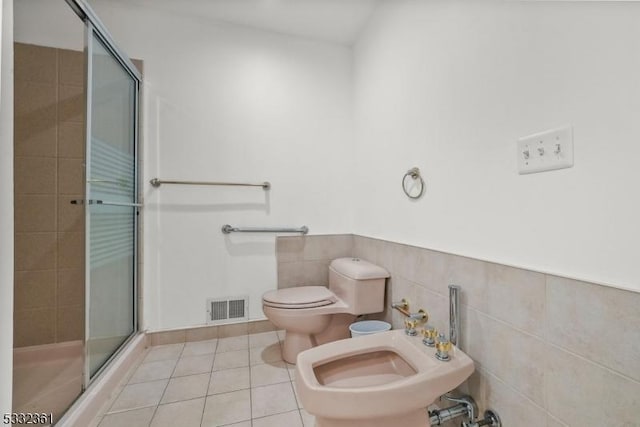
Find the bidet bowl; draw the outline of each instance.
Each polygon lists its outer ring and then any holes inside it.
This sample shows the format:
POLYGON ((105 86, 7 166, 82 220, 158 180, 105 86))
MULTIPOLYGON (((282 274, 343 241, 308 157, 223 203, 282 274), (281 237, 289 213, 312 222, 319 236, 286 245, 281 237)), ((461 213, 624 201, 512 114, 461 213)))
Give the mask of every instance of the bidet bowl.
POLYGON ((319 426, 347 425, 359 421, 366 425, 382 425, 395 417, 417 420, 426 419, 426 407, 434 402, 437 398, 458 386, 474 372, 474 362, 463 352, 455 347, 450 351, 451 361, 445 362, 435 359, 435 349, 423 345, 420 337, 408 337, 402 329, 358 338, 336 341, 301 352, 297 358, 296 382, 298 393, 304 408, 316 417, 319 426))

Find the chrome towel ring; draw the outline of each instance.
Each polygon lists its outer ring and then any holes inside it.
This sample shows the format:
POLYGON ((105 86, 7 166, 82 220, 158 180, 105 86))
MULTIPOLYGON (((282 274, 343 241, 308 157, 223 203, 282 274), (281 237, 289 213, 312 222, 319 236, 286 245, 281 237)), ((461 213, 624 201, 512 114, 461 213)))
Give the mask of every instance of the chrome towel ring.
POLYGON ((418 167, 413 167, 407 171, 404 175, 402 179, 402 188, 404 192, 409 198, 414 199, 418 199, 423 195, 425 183, 421 176, 420 171, 418 167), (407 188, 407 178, 409 177, 413 179, 414 185, 419 187, 418 194, 411 194, 410 190, 413 188, 407 188))

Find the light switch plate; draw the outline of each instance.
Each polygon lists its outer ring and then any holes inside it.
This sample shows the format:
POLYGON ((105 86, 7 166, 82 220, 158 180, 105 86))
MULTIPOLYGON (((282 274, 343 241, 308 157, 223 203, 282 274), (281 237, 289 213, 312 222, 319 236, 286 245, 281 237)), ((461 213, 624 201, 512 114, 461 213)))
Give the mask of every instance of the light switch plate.
POLYGON ((569 125, 563 127, 531 135, 518 139, 517 144, 517 161, 519 174, 527 174, 559 169, 568 168, 573 167, 573 136, 572 127, 569 125))

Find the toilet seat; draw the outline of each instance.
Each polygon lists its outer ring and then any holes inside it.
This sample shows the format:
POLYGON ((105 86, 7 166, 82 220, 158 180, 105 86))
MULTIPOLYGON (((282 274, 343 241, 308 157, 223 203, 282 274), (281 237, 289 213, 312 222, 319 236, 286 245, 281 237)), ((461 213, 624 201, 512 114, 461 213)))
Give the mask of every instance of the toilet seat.
POLYGON ((298 287, 269 291, 263 295, 263 304, 268 307, 288 309, 299 309, 320 307, 332 304, 338 301, 337 296, 327 288, 322 286, 302 286, 298 287))

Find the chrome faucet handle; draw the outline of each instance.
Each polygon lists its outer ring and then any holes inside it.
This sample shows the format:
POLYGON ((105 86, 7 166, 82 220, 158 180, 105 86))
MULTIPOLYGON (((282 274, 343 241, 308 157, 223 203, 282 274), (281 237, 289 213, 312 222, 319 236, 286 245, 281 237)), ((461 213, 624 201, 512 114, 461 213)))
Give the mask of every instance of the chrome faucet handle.
POLYGON ((416 327, 419 321, 415 319, 411 319, 407 318, 409 319, 405 319, 404 324, 405 322, 405 333, 410 336, 416 336, 417 334, 416 327))
POLYGON ((417 313, 410 313, 408 317, 411 319, 417 320, 420 322, 425 323, 428 321, 429 317, 428 313, 423 309, 419 309, 417 313))
POLYGON ((398 308, 407 309, 409 306, 409 302, 404 298, 400 301, 392 302, 392 308, 398 308))
POLYGON ((436 342, 435 339, 437 337, 438 333, 436 329, 432 327, 429 327, 422 329, 421 333, 424 338, 423 339, 423 344, 430 347, 434 347, 436 342))
POLYGON ((452 343, 448 341, 443 333, 439 333, 438 340, 435 345, 437 350, 435 356, 438 360, 443 361, 447 361, 451 360, 449 353, 452 347, 452 343))

